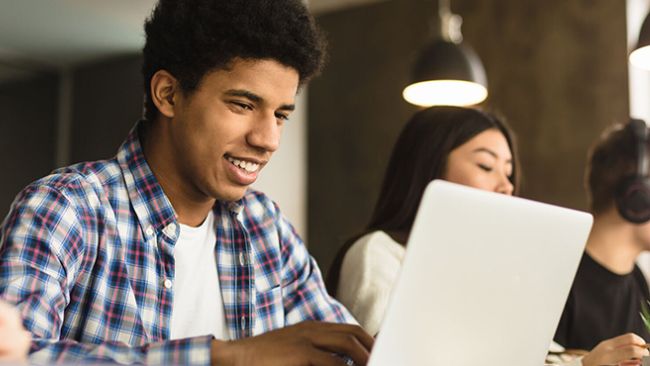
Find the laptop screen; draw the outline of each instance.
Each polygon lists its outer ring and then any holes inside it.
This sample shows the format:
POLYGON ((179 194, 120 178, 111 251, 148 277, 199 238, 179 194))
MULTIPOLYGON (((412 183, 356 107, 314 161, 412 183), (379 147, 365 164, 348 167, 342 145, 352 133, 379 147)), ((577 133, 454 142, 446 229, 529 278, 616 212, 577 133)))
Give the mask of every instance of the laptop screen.
POLYGON ((510 196, 480 190, 443 181, 432 181, 426 189, 410 235, 402 268, 370 360, 370 366, 404 365, 463 366, 509 365, 542 366, 572 283, 592 222, 592 216, 586 213, 510 196))

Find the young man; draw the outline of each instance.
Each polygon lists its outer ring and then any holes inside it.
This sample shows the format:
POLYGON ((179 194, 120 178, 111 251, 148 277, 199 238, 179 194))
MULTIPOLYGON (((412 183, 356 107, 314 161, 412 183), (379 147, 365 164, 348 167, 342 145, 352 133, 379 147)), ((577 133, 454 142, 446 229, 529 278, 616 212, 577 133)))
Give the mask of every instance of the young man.
MULTIPOLYGON (((639 136, 648 134, 644 122, 636 120, 623 126, 618 125, 606 132, 593 148, 590 155, 586 178, 591 211, 594 216, 594 224, 586 245, 586 249, 580 264, 554 339, 566 348, 592 350, 583 360, 584 365, 618 364, 618 362, 649 355, 644 343, 650 339, 650 335, 640 316, 642 304, 650 299, 647 282, 635 262, 640 253, 650 249, 650 222, 636 223, 625 219, 617 204, 617 197, 628 178, 646 174, 637 170, 638 159, 648 155, 648 139, 639 144, 639 136)), ((638 196, 633 200, 634 210, 649 211, 650 207, 638 207, 638 196)))
POLYGON ((160 0, 145 25, 146 41, 144 49, 145 119, 137 123, 113 160, 77 164, 32 183, 18 195, 0 232, 0 295, 19 306, 27 317, 23 322, 33 335, 31 362, 102 362, 163 364, 272 365, 341 364, 343 355, 362 365, 366 363, 373 340, 356 325, 338 324, 355 322, 347 311, 326 294, 319 270, 296 233, 269 198, 248 189, 278 147, 282 128, 294 107, 297 89, 321 68, 324 50, 313 20, 300 0, 160 0))

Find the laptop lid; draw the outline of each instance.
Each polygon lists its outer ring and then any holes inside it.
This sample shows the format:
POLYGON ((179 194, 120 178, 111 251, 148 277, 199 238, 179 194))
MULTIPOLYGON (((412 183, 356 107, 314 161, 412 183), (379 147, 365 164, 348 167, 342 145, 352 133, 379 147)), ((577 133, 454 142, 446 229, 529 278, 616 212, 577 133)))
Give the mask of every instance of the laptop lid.
POLYGON ((558 323, 592 224, 592 218, 590 214, 515 197, 480 190, 443 181, 432 181, 425 190, 408 243, 403 265, 395 286, 386 315, 370 358, 369 366, 419 365, 442 366, 484 366, 495 365, 542 366, 558 323))

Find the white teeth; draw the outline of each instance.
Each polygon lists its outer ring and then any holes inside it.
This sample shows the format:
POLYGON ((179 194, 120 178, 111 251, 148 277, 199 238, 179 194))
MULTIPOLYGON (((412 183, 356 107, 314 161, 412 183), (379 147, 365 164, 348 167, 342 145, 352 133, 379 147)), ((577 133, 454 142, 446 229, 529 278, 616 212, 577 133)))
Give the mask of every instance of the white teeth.
POLYGON ((259 168, 259 164, 251 162, 249 162, 237 159, 231 157, 227 157, 228 162, 229 161, 234 165, 246 171, 251 173, 257 171, 259 168))
POLYGON ((250 162, 248 162, 244 168, 246 171, 251 172, 255 172, 259 168, 259 164, 254 163, 250 162))

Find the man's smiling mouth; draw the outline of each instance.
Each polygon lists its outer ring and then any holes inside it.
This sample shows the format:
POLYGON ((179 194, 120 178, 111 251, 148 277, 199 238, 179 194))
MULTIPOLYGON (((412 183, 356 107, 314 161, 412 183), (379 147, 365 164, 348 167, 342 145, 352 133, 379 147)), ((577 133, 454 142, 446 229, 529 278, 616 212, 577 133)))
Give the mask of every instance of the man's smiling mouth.
POLYGON ((261 165, 258 163, 241 159, 234 158, 230 156, 225 156, 225 157, 230 163, 234 165, 240 169, 244 170, 249 173, 253 173, 257 171, 261 165))

